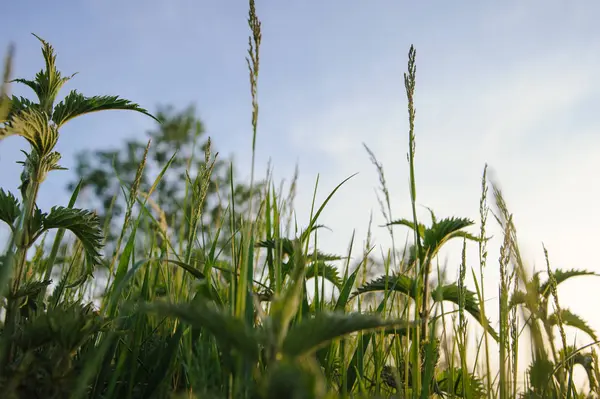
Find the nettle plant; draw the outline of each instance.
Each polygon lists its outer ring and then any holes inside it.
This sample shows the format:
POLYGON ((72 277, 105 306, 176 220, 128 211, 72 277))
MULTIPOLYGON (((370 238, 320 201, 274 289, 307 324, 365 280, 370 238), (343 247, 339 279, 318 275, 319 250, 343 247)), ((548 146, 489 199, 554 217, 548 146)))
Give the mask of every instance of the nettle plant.
MULTIPOLYGON (((6 105, 6 111, 0 117, 0 139, 15 135, 25 138, 30 144, 29 152, 24 151, 23 171, 21 175, 20 200, 10 192, 0 189, 0 219, 9 225, 11 237, 6 254, 0 260, 1 264, 0 285, 7 304, 3 336, 10 337, 14 332, 20 316, 17 311, 24 298, 36 298, 50 283, 50 274, 57 251, 52 252, 51 258, 45 262, 45 269, 37 281, 27 280, 28 270, 27 254, 37 240, 48 230, 59 229, 59 237, 68 229, 76 236, 83 248, 89 272, 99 262, 102 243, 102 233, 98 218, 92 211, 72 208, 79 189, 76 189, 69 207, 55 206, 48 212, 44 212, 37 206, 36 201, 40 187, 51 171, 64 170, 59 164, 62 155, 55 150, 61 128, 69 121, 79 116, 93 112, 107 110, 130 110, 140 112, 156 120, 157 119, 137 104, 117 96, 97 96, 87 97, 75 90, 71 91, 62 101, 57 102, 57 97, 63 85, 76 75, 63 76, 55 66, 56 57, 53 47, 40 37, 33 35, 41 41, 45 68, 36 74, 34 80, 16 79, 9 82, 21 83, 31 88, 37 96, 37 102, 23 97, 2 95, 2 104, 6 105)), ((10 350, 3 349, 3 356, 10 356, 10 350)), ((8 83, 8 77, 6 72, 4 81, 8 83)))

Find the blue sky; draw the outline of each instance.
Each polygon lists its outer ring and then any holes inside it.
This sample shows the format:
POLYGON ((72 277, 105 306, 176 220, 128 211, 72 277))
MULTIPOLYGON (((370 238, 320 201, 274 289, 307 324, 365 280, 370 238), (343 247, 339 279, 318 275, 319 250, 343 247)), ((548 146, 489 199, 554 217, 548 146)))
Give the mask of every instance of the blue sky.
MULTIPOLYGON (((301 168, 297 210, 300 223, 306 224, 315 178, 320 173, 320 200, 345 177, 360 172, 340 190, 321 220, 334 230, 319 235, 326 251, 343 253, 355 228, 359 244, 365 236, 371 209, 377 225, 383 223, 374 192, 378 178, 361 143, 366 143, 383 163, 391 190, 395 217, 410 216, 407 161, 407 115, 403 79, 410 44, 417 48, 416 126, 418 203, 433 208, 439 216, 464 216, 477 220, 481 172, 486 161, 502 186, 515 219, 527 262, 538 269, 544 268, 542 241, 549 250, 552 265, 562 268, 585 268, 600 272, 600 266, 593 256, 600 219, 598 172, 600 168, 600 77, 600 26, 597 22, 600 3, 588 1, 434 2, 363 1, 292 2, 258 1, 257 8, 263 27, 259 89, 260 112, 257 169, 262 173, 271 157, 277 179, 291 178, 296 160, 301 168)), ((10 2, 0 29, 0 50, 13 41, 16 45, 15 76, 30 77, 43 66, 39 44, 31 31, 50 41, 58 53, 58 67, 65 73, 80 72, 67 86, 88 94, 118 94, 154 111, 157 104, 172 104, 181 107, 195 103, 217 148, 224 153, 234 153, 241 176, 249 176, 251 134, 248 74, 245 59, 248 39, 247 2, 220 1, 92 0, 47 3, 10 2)), ((127 137, 142 137, 153 121, 135 113, 111 112, 91 115, 69 123, 64 129, 58 145, 65 167, 72 167, 76 151, 116 146, 127 137)), ((600 330, 600 315, 585 302, 598 299, 594 278, 574 280, 561 288, 561 302, 589 319, 594 327, 600 330)), ((0 186, 16 190, 23 139, 13 137, 0 143, 0 186)), ((44 185, 40 201, 42 208, 68 201, 64 188, 70 172, 55 172, 44 185)), ((499 240, 490 243, 488 294, 495 297, 499 240)), ((453 273, 458 261, 459 242, 444 254, 453 273)), ((375 236, 382 247, 388 245, 385 229, 375 227, 375 236)), ((470 248, 471 266, 477 266, 475 247, 470 248)), ((30 95, 23 87, 14 86, 15 94, 30 95)))

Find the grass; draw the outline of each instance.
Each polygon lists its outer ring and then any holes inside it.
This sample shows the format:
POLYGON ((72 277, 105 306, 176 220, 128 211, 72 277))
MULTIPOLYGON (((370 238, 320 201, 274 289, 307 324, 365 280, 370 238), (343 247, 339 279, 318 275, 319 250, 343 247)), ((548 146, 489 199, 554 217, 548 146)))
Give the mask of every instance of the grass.
MULTIPOLYGON (((575 313, 561 306, 556 287, 570 278, 595 276, 591 271, 552 269, 546 248, 547 272, 531 274, 520 254, 514 219, 497 185, 492 184, 493 204, 488 203, 487 164, 482 177, 478 235, 467 232, 476 222, 459 216, 439 219, 431 209, 429 224, 417 219, 417 185, 415 179, 416 136, 415 129, 416 49, 410 47, 405 84, 409 119, 410 219, 394 219, 384 169, 372 151, 365 147, 379 175, 381 209, 394 246, 375 265, 370 232, 362 254, 353 254, 354 236, 345 255, 330 255, 318 250, 319 219, 333 195, 343 195, 343 186, 351 177, 336 186, 321 205, 314 202, 309 221, 293 220, 294 182, 286 195, 268 175, 265 189, 256 189, 254 160, 259 120, 258 92, 261 28, 254 4, 250 0, 248 61, 252 107, 252 155, 250 197, 254 199, 239 231, 232 217, 236 204, 231 197, 227 222, 234 233, 227 241, 229 257, 221 256, 218 227, 202 225, 201 211, 215 159, 208 144, 204 152, 204 167, 188 179, 186 190, 193 212, 179 215, 188 237, 172 233, 152 195, 171 163, 167 162, 148 193, 138 190, 145 164, 145 156, 132 185, 122 185, 127 207, 113 256, 102 256, 105 231, 93 211, 74 208, 82 185, 76 186, 69 205, 44 212, 36 206, 37 193, 47 174, 60 168, 60 155, 54 149, 64 122, 91 112, 115 109, 133 110, 154 117, 138 105, 114 96, 87 97, 74 91, 55 105, 56 95, 68 79, 57 70, 52 46, 40 38, 46 67, 32 80, 16 79, 34 90, 37 100, 8 96, 8 85, 2 84, 0 138, 18 134, 32 145, 24 163, 20 198, 0 189, 0 219, 11 227, 11 239, 1 260, 0 281, 5 310, 0 345, 0 381, 4 398, 324 398, 331 397, 470 398, 591 398, 600 395, 595 332, 575 313), (451 240, 464 243, 457 282, 446 282, 436 260, 440 251, 451 240), (491 213, 504 234, 498 264, 488 259, 488 217, 491 213), (484 270, 489 267, 500 267, 497 302, 486 301, 484 270), (577 349, 566 340, 567 326, 590 336, 591 344, 577 349), (412 242, 400 249, 393 233, 402 228, 412 233, 412 242), (467 245, 478 245, 478 268, 468 270, 467 245), (525 366, 519 363, 519 347, 531 347, 531 362, 525 366), (486 315, 490 306, 498 306, 500 322, 492 324, 486 315), (574 369, 585 370, 584 384, 575 382, 574 369), (94 271, 104 265, 107 279, 94 279, 94 271), (211 229, 213 242, 201 241, 205 229, 211 229), (467 288, 467 275, 473 276, 474 289, 467 288), (155 226, 151 234, 142 234, 145 225, 155 226), (89 293, 99 290, 103 294, 96 298, 89 293)), ((4 83, 10 80, 10 51, 5 67, 4 83)))

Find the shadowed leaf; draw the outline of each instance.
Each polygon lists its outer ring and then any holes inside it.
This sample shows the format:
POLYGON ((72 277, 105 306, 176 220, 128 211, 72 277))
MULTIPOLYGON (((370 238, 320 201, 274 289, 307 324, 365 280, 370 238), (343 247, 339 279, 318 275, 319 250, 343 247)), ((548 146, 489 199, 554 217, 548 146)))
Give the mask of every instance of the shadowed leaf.
MULTIPOLYGON (((561 309, 560 318, 563 324, 580 330, 584 332, 591 337, 594 341, 598 340, 596 333, 593 328, 590 327, 585 320, 576 314, 572 313, 569 309, 561 309)), ((558 325, 558 318, 556 313, 553 313, 548 319, 551 325, 558 325)))
POLYGON ((250 360, 254 360, 258 359, 258 341, 255 333, 244 324, 243 321, 230 315, 213 305, 212 306, 202 300, 197 300, 193 303, 175 304, 157 302, 150 304, 146 304, 141 308, 151 312, 157 313, 163 316, 175 317, 195 328, 203 328, 213 334, 216 340, 223 344, 234 348, 244 355, 250 360))
POLYGON ((337 313, 327 313, 323 312, 318 314, 312 318, 305 319, 289 331, 283 343, 282 350, 284 354, 292 357, 301 356, 314 351, 334 339, 340 338, 345 335, 359 331, 377 329, 394 326, 406 326, 407 322, 396 320, 384 320, 377 315, 373 315, 358 313, 351 314, 337 313))
MULTIPOLYGON (((324 278, 336 286, 337 289, 341 288, 341 281, 338 273, 338 269, 334 266, 325 263, 320 260, 317 265, 316 275, 324 278)), ((315 265, 313 264, 306 267, 305 279, 315 278, 315 265)))
MULTIPOLYGON (((454 303, 459 306, 460 302, 460 288, 454 283, 451 284, 437 287, 432 291, 432 299, 436 302, 446 301, 454 303)), ((481 323, 481 316, 479 302, 475 293, 469 290, 466 290, 466 294, 464 300, 465 306, 465 310, 474 317, 477 321, 481 323)), ((491 323, 488 319, 488 333, 497 341, 499 337, 496 331, 491 327, 491 323)))
POLYGON ((70 230, 80 240, 84 248, 89 261, 95 265, 100 264, 100 250, 102 247, 102 242, 103 236, 97 215, 90 211, 78 209, 61 207, 53 207, 49 213, 43 217, 43 231, 55 228, 70 230))
POLYGON ((18 217, 20 212, 19 202, 13 194, 0 188, 0 219, 6 223, 10 226, 11 230, 14 229, 14 224, 18 217))
MULTIPOLYGON (((353 296, 366 293, 390 290, 402 293, 411 297, 414 299, 415 295, 415 290, 417 285, 416 280, 405 275, 397 275, 395 276, 383 276, 360 287, 356 291, 353 296)), ((433 289, 431 293, 431 297, 434 302, 448 301, 459 305, 459 287, 455 284, 448 284, 450 285, 439 286, 433 289)), ((481 320, 481 315, 478 301, 474 292, 467 290, 465 301, 465 310, 480 322, 481 320)), ((491 336, 497 340, 498 336, 494 329, 490 326, 488 321, 488 329, 491 336)))

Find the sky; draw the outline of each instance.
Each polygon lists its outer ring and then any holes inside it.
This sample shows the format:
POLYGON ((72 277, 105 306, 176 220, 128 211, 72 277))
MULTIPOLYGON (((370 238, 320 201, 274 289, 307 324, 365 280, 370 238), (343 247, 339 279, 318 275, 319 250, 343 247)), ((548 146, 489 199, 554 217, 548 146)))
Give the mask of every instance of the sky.
MULTIPOLYGON (((319 175, 318 201, 322 201, 337 184, 350 175, 359 173, 339 190, 320 220, 332 230, 320 233, 319 240, 325 252, 345 253, 354 229, 357 237, 356 254, 363 244, 372 210, 378 253, 390 244, 376 198, 377 174, 362 144, 369 145, 383 165, 390 188, 394 218, 411 217, 408 183, 408 118, 403 78, 411 43, 417 49, 416 118, 416 165, 417 199, 420 218, 428 223, 426 205, 440 217, 457 216, 478 220, 481 177, 486 162, 504 193, 515 220, 522 252, 529 267, 545 270, 542 242, 548 248, 552 268, 583 268, 600 273, 600 265, 595 255, 600 216, 598 172, 600 168, 600 51, 600 26, 597 22, 600 4, 592 1, 417 2, 367 1, 288 2, 257 0, 257 9, 263 32, 258 93, 260 109, 257 145, 257 171, 263 175, 271 158, 276 180, 291 178, 297 162, 300 170, 296 208, 299 224, 307 225, 315 180, 319 175)), ((65 88, 63 95, 74 88, 87 95, 117 94, 153 111, 160 103, 182 107, 195 104, 218 151, 234 155, 240 176, 249 176, 252 134, 248 73, 245 59, 248 43, 247 2, 237 1, 84 0, 47 3, 13 2, 4 5, 4 22, 0 27, 0 51, 15 43, 14 76, 31 78, 43 65, 40 47, 32 32, 51 42, 58 54, 57 65, 63 73, 80 72, 65 88)), ((115 147, 127 138, 144 138, 144 132, 155 127, 151 119, 132 112, 101 112, 74 120, 64 127, 58 145, 64 167, 75 166, 74 154, 82 150, 115 147)), ((573 279, 559 288, 561 306, 572 308, 600 331, 600 315, 597 311, 599 277, 573 279)), ((24 139, 12 137, 0 143, 0 186, 16 192, 24 139)), ((70 172, 54 172, 43 185, 39 203, 42 208, 68 203, 66 184, 73 176, 70 172)), ((486 274, 486 297, 497 304, 499 230, 494 231, 486 274)), ((451 243, 442 255, 454 280, 462 243, 451 243)), ((468 266, 478 267, 476 245, 469 246, 468 266)), ((31 96, 26 88, 13 86, 13 94, 31 96)), ((407 231, 397 227, 397 237, 405 237, 407 231)), ((578 342, 587 343, 590 339, 578 334, 578 342)))

